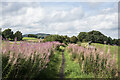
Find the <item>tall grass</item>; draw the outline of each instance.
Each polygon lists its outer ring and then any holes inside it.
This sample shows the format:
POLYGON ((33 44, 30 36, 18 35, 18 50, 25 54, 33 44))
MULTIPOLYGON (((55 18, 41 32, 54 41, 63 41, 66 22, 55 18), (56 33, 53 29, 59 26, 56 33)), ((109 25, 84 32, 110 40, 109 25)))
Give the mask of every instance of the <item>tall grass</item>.
POLYGON ((72 56, 71 58, 72 60, 76 60, 76 58, 83 73, 89 74, 92 73, 96 76, 94 77, 105 78, 109 78, 107 77, 112 78, 118 76, 118 72, 117 57, 117 53, 115 52, 113 56, 113 59, 111 54, 110 51, 110 44, 108 48, 107 55, 105 52, 106 49, 103 50, 99 49, 91 48, 87 48, 80 46, 79 46, 76 44, 69 44, 67 48, 69 53, 71 53, 71 57, 72 56))
POLYGON ((3 69, 2 73, 3 79, 13 79, 17 78, 26 79, 32 79, 37 77, 35 76, 39 76, 40 77, 39 75, 41 71, 42 70, 46 68, 47 68, 47 64, 50 62, 50 58, 51 54, 54 54, 54 52, 57 46, 62 44, 58 42, 54 42, 38 43, 32 43, 24 42, 20 42, 19 45, 15 42, 12 44, 11 45, 9 41, 5 42, 4 43, 2 46, 2 69, 3 69))

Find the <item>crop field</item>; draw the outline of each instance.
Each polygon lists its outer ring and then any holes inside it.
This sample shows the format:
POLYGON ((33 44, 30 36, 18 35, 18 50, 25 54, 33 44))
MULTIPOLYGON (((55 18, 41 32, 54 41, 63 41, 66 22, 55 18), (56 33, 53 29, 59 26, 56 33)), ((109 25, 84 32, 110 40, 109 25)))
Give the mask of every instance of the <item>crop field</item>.
MULTIPOLYGON (((2 44, 2 72, 3 80, 7 80, 10 79, 12 80, 16 78, 25 79, 30 79, 28 80, 37 79, 43 80, 46 78, 57 78, 55 79, 62 78, 60 79, 65 78, 114 78, 118 77, 118 48, 120 51, 120 47, 100 44, 95 43, 91 44, 93 46, 97 48, 93 48, 85 47, 84 44, 86 45, 88 43, 83 43, 81 46, 76 44, 71 44, 65 45, 64 43, 60 43, 55 41, 51 42, 40 42, 34 43, 26 41, 22 41, 16 42, 16 41, 11 43, 10 41, 3 41, 2 44)), ((30 39, 29 37, 28 41, 30 39)))
POLYGON ((43 39, 41 39, 30 37, 23 37, 23 41, 32 42, 36 42, 43 41, 43 39))
POLYGON ((37 38, 29 37, 23 37, 23 40, 37 40, 37 38))

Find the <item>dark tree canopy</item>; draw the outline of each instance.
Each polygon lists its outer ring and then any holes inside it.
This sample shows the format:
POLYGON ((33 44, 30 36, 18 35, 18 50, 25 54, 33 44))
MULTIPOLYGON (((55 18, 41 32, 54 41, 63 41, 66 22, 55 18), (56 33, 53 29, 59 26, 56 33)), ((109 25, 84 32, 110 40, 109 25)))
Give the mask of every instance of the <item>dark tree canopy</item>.
POLYGON ((45 41, 58 41, 62 43, 62 42, 65 43, 71 43, 84 42, 89 42, 90 41, 94 43, 99 43, 104 44, 105 41, 107 45, 108 44, 113 45, 113 44, 118 45, 120 44, 120 40, 118 39, 111 40, 113 39, 110 37, 105 36, 105 35, 98 31, 92 30, 94 31, 86 32, 80 32, 78 36, 77 37, 73 36, 70 38, 67 36, 53 35, 47 36, 45 39, 45 41))
POLYGON ((120 47, 120 39, 113 39, 112 42, 112 44, 117 45, 119 45, 120 47))
POLYGON ((85 40, 88 34, 85 32, 80 32, 78 36, 77 35, 78 40, 82 42, 84 38, 84 40, 85 40))
POLYGON ((120 46, 120 39, 118 39, 118 44, 116 44, 120 46))
POLYGON ((106 37, 106 36, 101 33, 101 32, 93 30, 93 31, 88 32, 87 41, 91 41, 95 43, 95 42, 98 43, 104 43, 104 41, 106 37))
POLYGON ((76 36, 72 36, 70 39, 71 44, 72 43, 76 43, 78 39, 77 38, 76 36))
POLYGON ((22 40, 23 36, 22 38, 22 33, 19 31, 18 31, 13 35, 15 35, 15 39, 16 37, 18 41, 22 40))
POLYGON ((14 40, 14 35, 12 30, 8 28, 9 29, 5 29, 2 33, 2 37, 5 39, 10 39, 14 40))
POLYGON ((70 42, 70 38, 67 36, 54 35, 48 35, 50 36, 46 36, 44 41, 58 41, 62 43, 65 43, 66 44, 70 42))
POLYGON ((98 31, 93 30, 87 33, 90 35, 90 34, 99 35, 104 35, 102 33, 98 31))
POLYGON ((112 38, 110 37, 108 37, 107 42, 108 44, 112 44, 112 38))
POLYGON ((114 44, 118 45, 119 41, 118 39, 113 39, 112 42, 112 44, 114 44))
POLYGON ((37 35, 32 34, 28 34, 28 37, 32 37, 37 38, 37 35))
POLYGON ((105 40, 107 43, 108 44, 117 44, 118 46, 118 39, 113 41, 111 37, 108 37, 101 33, 101 32, 93 30, 94 31, 86 32, 80 32, 78 36, 76 37, 78 37, 78 41, 82 41, 81 42, 85 41, 89 42, 87 41, 92 41, 94 43, 99 43, 104 44, 105 40))
POLYGON ((69 43, 70 42, 70 38, 66 35, 64 37, 63 35, 64 43, 69 43))

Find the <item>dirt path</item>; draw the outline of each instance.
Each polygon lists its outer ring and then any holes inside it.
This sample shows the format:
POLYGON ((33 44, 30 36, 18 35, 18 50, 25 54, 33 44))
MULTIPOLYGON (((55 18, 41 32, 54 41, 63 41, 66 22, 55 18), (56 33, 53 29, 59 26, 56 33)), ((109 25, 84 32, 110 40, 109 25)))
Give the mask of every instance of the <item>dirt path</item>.
POLYGON ((62 64, 60 70, 60 80, 63 80, 64 76, 64 68, 65 60, 64 53, 64 49, 62 52, 62 64))

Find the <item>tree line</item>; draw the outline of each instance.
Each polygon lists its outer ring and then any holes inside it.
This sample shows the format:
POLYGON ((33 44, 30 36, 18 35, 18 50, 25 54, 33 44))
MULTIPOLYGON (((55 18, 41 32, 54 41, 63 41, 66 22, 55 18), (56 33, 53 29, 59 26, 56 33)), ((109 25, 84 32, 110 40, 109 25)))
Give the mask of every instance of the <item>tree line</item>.
POLYGON ((16 37, 17 40, 18 41, 22 40, 23 36, 22 38, 22 33, 20 31, 16 31, 15 34, 11 29, 7 28, 9 29, 5 29, 2 33, 2 39, 14 41, 12 40, 15 40, 16 37))
POLYGON ((86 32, 80 32, 77 37, 75 36, 69 37, 66 35, 67 36, 57 35, 52 35, 45 37, 44 41, 58 41, 62 43, 62 42, 67 44, 68 43, 72 43, 85 42, 89 42, 89 41, 93 43, 109 44, 112 45, 120 45, 120 39, 113 39, 110 37, 105 36, 105 35, 98 31, 92 30, 94 31, 86 32))
MULTIPOLYGON (((68 37, 66 34, 65 36, 61 35, 50 35, 45 37, 44 41, 59 41, 59 42, 67 44, 68 43, 78 43, 85 42, 89 42, 89 41, 93 43, 99 43, 104 44, 104 43, 112 45, 120 45, 120 39, 113 39, 110 37, 108 37, 103 34, 99 31, 98 31, 92 30, 94 31, 86 32, 81 32, 76 36, 68 37)), ((2 38, 6 40, 6 39, 9 40, 14 40, 16 37, 18 41, 22 40, 23 36, 22 37, 22 32, 18 31, 17 30, 14 34, 12 30, 8 28, 9 29, 5 29, 2 33, 2 38)), ((37 38, 37 35, 32 34, 28 34, 28 37, 33 37, 37 38)))

